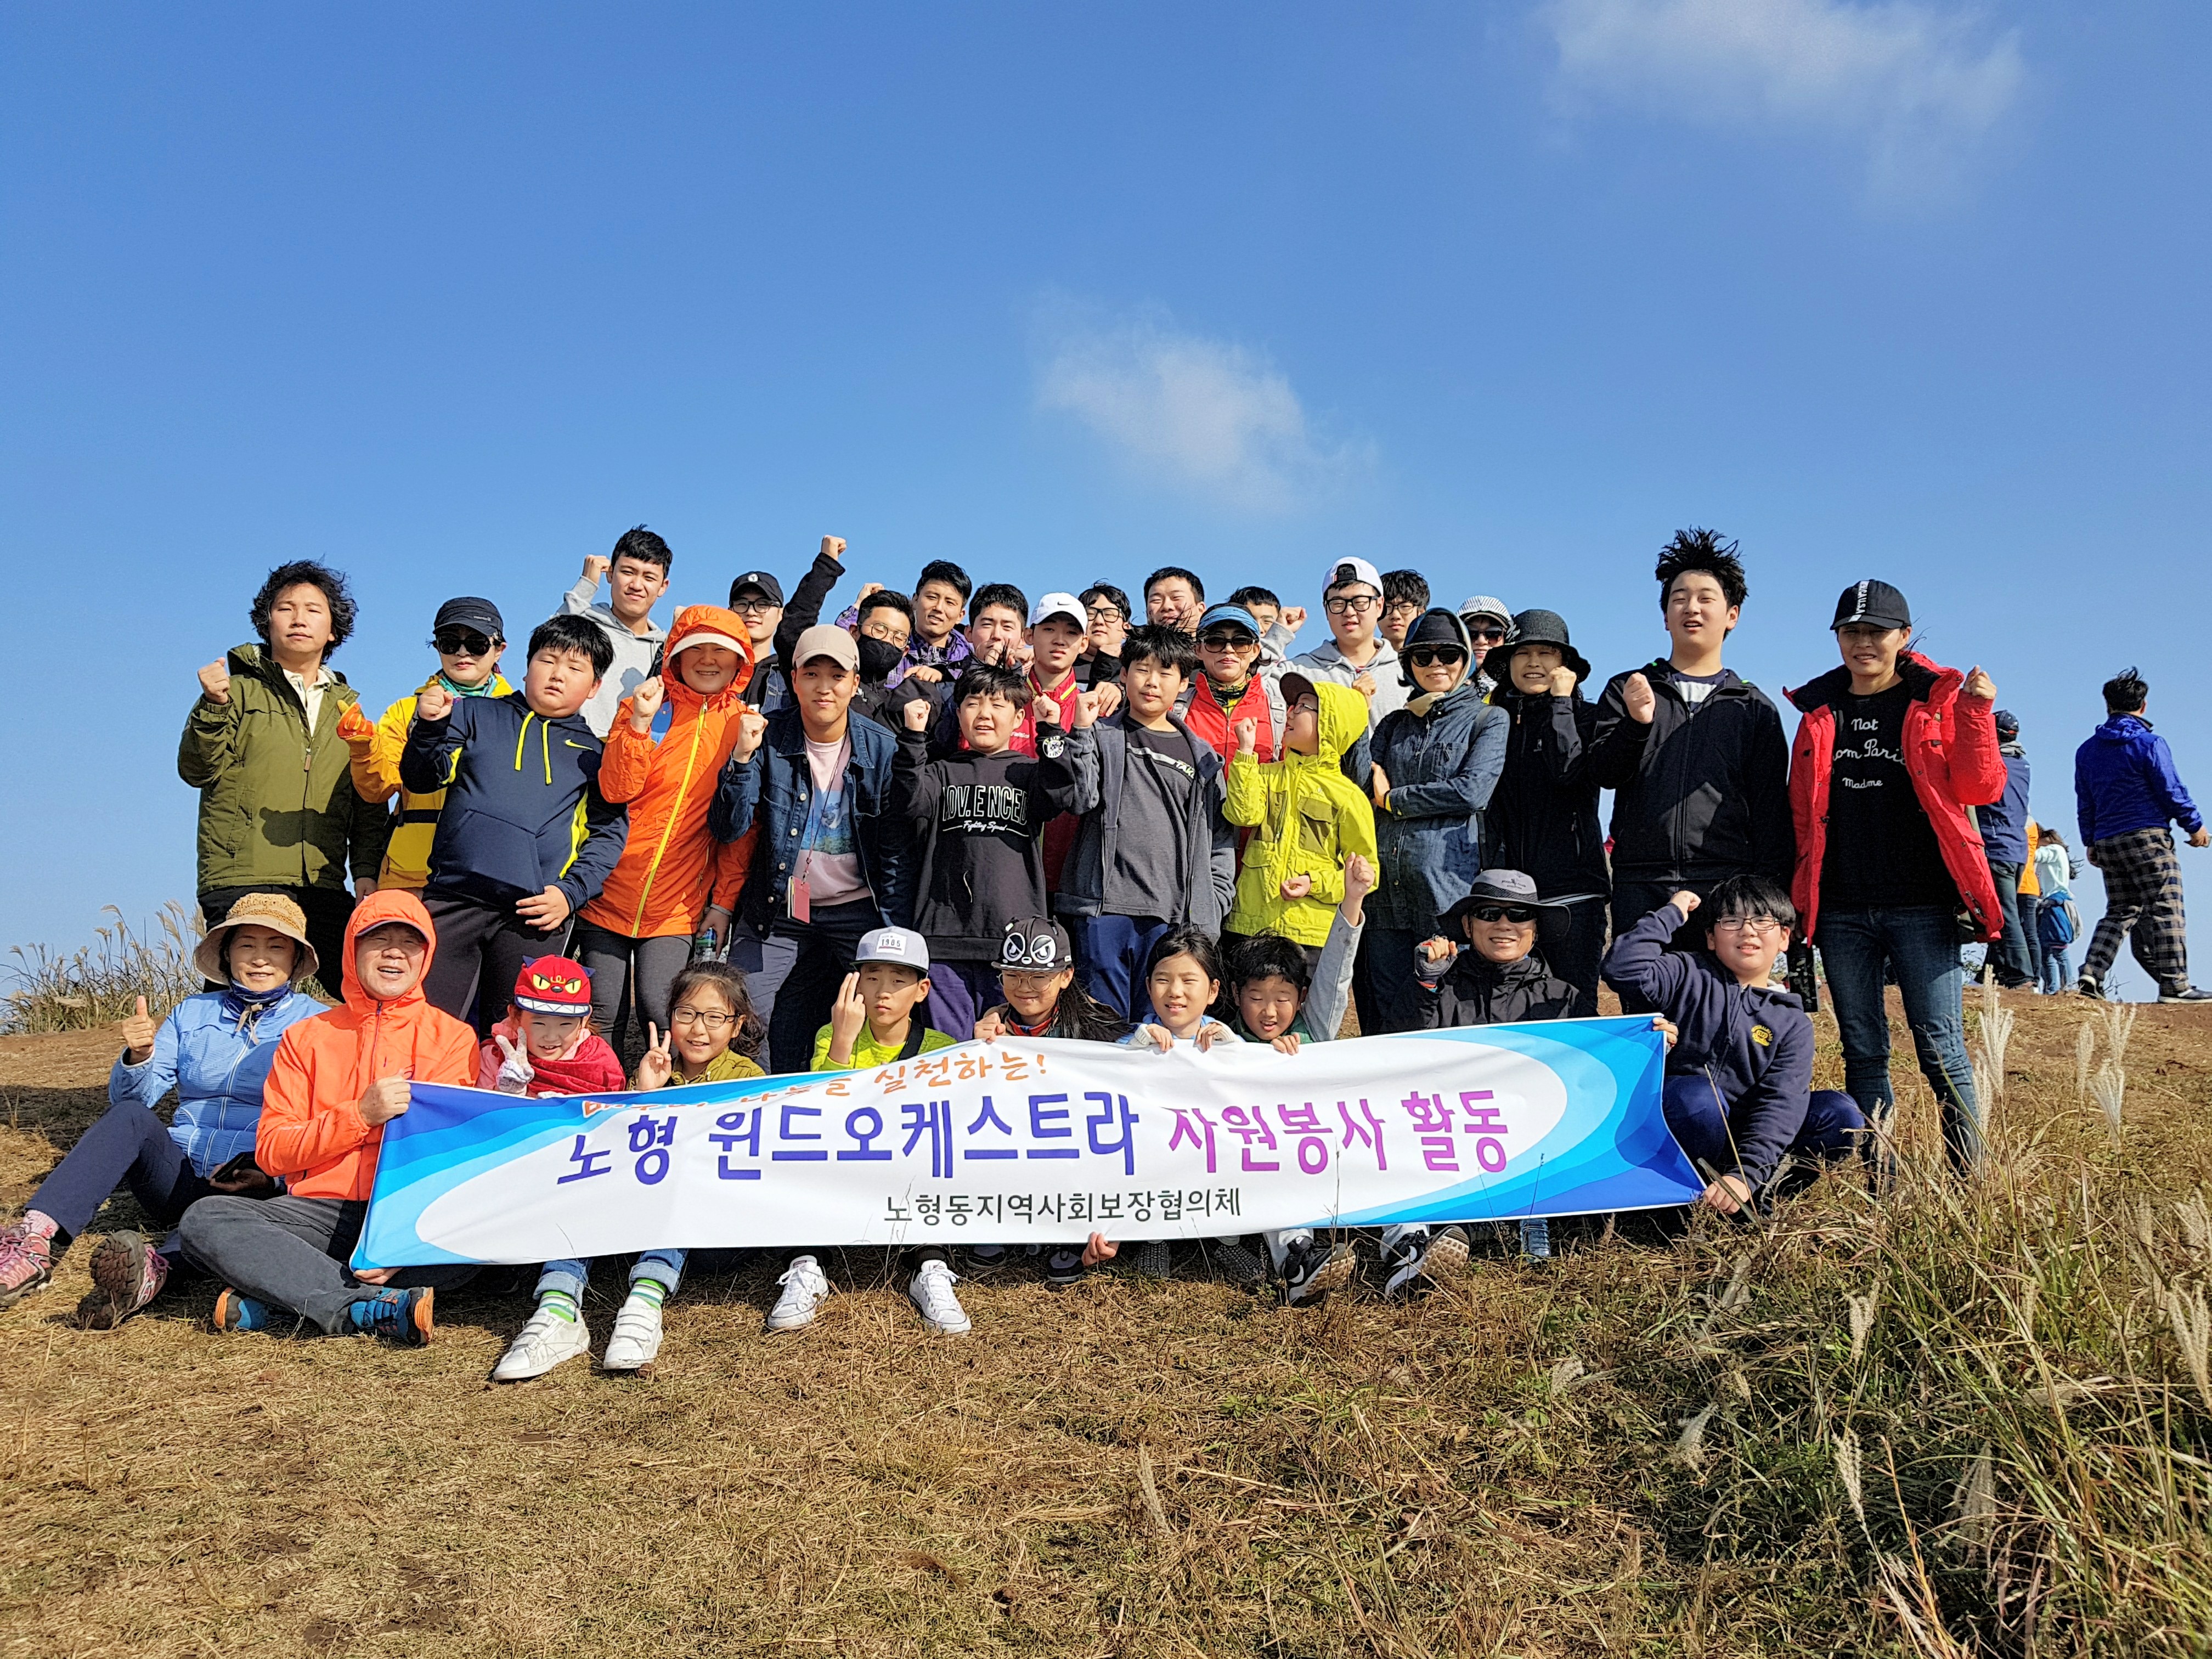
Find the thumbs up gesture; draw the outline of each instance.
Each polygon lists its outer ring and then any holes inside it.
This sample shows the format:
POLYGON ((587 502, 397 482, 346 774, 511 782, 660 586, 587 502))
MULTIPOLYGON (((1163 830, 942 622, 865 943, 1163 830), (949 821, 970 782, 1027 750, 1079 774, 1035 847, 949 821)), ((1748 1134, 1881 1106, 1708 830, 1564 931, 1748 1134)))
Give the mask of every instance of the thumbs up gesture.
POLYGON ((137 998, 135 1012, 119 1023, 118 1033, 126 1048, 128 1062, 133 1066, 143 1064, 151 1056, 155 1041, 155 1025, 149 1014, 147 999, 141 995, 137 998))

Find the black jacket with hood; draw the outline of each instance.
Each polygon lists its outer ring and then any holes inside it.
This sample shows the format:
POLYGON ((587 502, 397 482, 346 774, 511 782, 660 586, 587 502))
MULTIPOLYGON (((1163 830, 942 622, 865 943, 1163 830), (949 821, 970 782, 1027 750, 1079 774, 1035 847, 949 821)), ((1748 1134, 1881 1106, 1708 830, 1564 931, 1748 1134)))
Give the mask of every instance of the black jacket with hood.
POLYGON ((1576 988, 1551 975, 1536 951, 1509 964, 1498 964, 1463 943, 1457 957, 1432 990, 1424 977, 1416 995, 1421 1030, 1548 1020, 1571 1017, 1579 994, 1576 988))
POLYGON ((1531 877, 1544 897, 1609 894, 1610 882, 1599 812, 1599 787, 1592 775, 1589 755, 1599 711, 1577 692, 1567 696, 1524 693, 1509 687, 1492 693, 1492 704, 1504 710, 1510 720, 1503 774, 1492 798, 1486 821, 1488 866, 1520 870, 1531 877))

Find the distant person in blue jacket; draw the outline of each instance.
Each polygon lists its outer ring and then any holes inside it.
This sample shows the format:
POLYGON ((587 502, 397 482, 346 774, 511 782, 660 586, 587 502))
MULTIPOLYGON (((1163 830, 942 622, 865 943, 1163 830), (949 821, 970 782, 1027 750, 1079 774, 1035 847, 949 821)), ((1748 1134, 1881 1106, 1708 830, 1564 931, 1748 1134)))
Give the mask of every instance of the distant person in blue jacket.
MULTIPOLYGON (((146 1214, 164 1228, 173 1228, 191 1203, 216 1193, 258 1197, 276 1190, 252 1158, 264 1089, 281 1034, 293 1024, 323 1012, 323 1004, 296 988, 319 968, 301 908, 284 895, 255 891, 239 899, 193 951, 193 965, 204 979, 227 988, 188 997, 155 1026, 143 996, 118 1030, 125 1046, 110 1074, 110 1107, 35 1191, 21 1218, 0 1231, 0 1309, 49 1284, 52 1264, 118 1187, 128 1188, 146 1214), (171 1122, 164 1123, 154 1110, 173 1088, 179 1099, 171 1122)), ((173 1236, 158 1248, 136 1231, 101 1239, 89 1263, 94 1287, 78 1308, 79 1322, 92 1328, 110 1329, 151 1302, 165 1285, 179 1244, 173 1236)))
POLYGON ((2161 1003, 2212 1001, 2212 994, 2192 988, 2189 980, 2182 880, 2169 823, 2179 823, 2195 848, 2212 844, 2212 836, 2176 771, 2169 748, 2147 719, 2148 684, 2131 666, 2106 683, 2102 689, 2108 718, 2075 752, 2075 784, 2079 826, 2087 859, 2103 875, 2107 902, 2087 951, 2077 989, 2085 997, 2102 999, 2104 979, 2126 937, 2135 957, 2158 986, 2161 1003))
POLYGON ((1605 979, 1625 998, 1632 993, 1680 1029, 1668 1060, 1663 1108, 1668 1127, 1708 1182, 1698 1202, 1727 1215, 1810 1183, 1823 1164, 1847 1157, 1866 1121, 1848 1093, 1811 1088, 1814 1042, 1811 1023, 1796 995, 1769 982, 1775 962, 1786 952, 1796 918, 1795 906, 1778 884, 1761 875, 1741 875, 1721 882, 1710 899, 1703 951, 1668 951, 1668 945, 1701 903, 1696 894, 1682 890, 1617 939, 1605 962, 1605 979))
POLYGON ((2029 861, 2028 831, 2031 769, 2021 742, 2019 719, 2009 711, 1999 710, 1993 718, 2007 780, 2000 800, 1975 807, 1976 819, 2003 921, 2003 937, 1989 947, 1988 957, 1999 983, 2008 988, 2032 988, 2036 981, 2034 952, 2025 936, 2036 922, 2032 907, 2023 915, 2019 890, 2023 870, 2029 861))

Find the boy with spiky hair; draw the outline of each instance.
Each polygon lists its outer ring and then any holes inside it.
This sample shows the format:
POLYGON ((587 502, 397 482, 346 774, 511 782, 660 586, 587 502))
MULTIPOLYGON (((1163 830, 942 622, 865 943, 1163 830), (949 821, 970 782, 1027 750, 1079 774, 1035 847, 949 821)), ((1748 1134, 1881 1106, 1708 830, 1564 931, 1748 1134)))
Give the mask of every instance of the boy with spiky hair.
MULTIPOLYGON (((1655 572, 1671 647, 1668 655, 1608 681, 1600 699, 1588 763, 1597 785, 1616 791, 1612 820, 1614 934, 1620 937, 1680 889, 1705 896, 1731 876, 1758 874, 1786 884, 1795 863, 1795 840, 1788 793, 1789 747, 1778 710, 1763 692, 1722 665, 1723 642, 1738 621, 1748 590, 1736 544, 1705 528, 1679 531, 1662 550, 1655 572)), ((1697 941, 1686 931, 1681 948, 1694 948, 1697 941)))
POLYGON ((1431 605, 1431 588, 1421 573, 1409 568, 1382 572, 1382 581, 1383 602, 1377 631, 1395 649, 1402 650, 1407 629, 1431 605))
POLYGON ((628 829, 624 809, 607 803, 597 784, 604 750, 581 714, 613 664, 616 647, 594 619, 564 613, 539 624, 530 638, 522 688, 502 696, 457 699, 434 681, 420 693, 398 768, 403 786, 414 792, 445 789, 423 901, 437 929, 439 950, 422 988, 432 1005, 488 1034, 526 960, 563 952, 574 914, 599 892, 623 850, 628 829), (479 982, 493 988, 479 1003, 479 982))
POLYGON ((622 533, 609 556, 586 556, 580 580, 562 598, 561 615, 585 617, 603 631, 612 653, 610 668, 602 670, 599 686, 580 713, 593 736, 604 738, 611 729, 621 701, 653 673, 666 631, 651 620, 650 611, 668 587, 673 554, 664 538, 641 524, 622 533), (609 599, 604 605, 595 601, 601 578, 608 583, 609 599))

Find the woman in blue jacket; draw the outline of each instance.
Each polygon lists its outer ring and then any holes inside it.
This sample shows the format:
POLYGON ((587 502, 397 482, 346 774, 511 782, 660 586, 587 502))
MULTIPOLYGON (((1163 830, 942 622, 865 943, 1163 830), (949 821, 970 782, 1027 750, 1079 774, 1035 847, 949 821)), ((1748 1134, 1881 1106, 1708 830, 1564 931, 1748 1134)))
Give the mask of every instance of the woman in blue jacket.
MULTIPOLYGON (((0 1309, 50 1283, 52 1263, 119 1186, 127 1187, 149 1217, 173 1229, 192 1202, 216 1192, 257 1197, 276 1190, 252 1158, 263 1091, 282 1032, 325 1007, 296 988, 319 966, 299 905, 283 895, 253 892, 240 898, 194 951, 193 965, 210 981, 228 981, 226 988, 188 997, 155 1028, 141 997, 136 1014, 120 1027, 126 1048, 110 1073, 110 1106, 35 1192, 21 1219, 0 1231, 0 1309), (164 1124, 153 1109, 173 1086, 179 1098, 172 1123, 164 1124)), ((80 1320, 93 1328, 110 1328, 150 1302, 165 1284, 177 1245, 173 1236, 158 1249, 137 1232, 103 1238, 89 1265, 95 1288, 79 1308, 80 1320)))
POLYGON ((1374 1033, 1417 1029, 1421 1018, 1414 952, 1418 943, 1439 933, 1441 915, 1467 894, 1481 868, 1482 817, 1504 767, 1510 721, 1504 711, 1485 703, 1470 669, 1474 655, 1466 627, 1454 611, 1431 608, 1410 626, 1400 652, 1401 678, 1412 693, 1404 707, 1383 717, 1369 744, 1381 879, 1366 902, 1365 958, 1370 994, 1361 1011, 1362 1030, 1374 1033))

